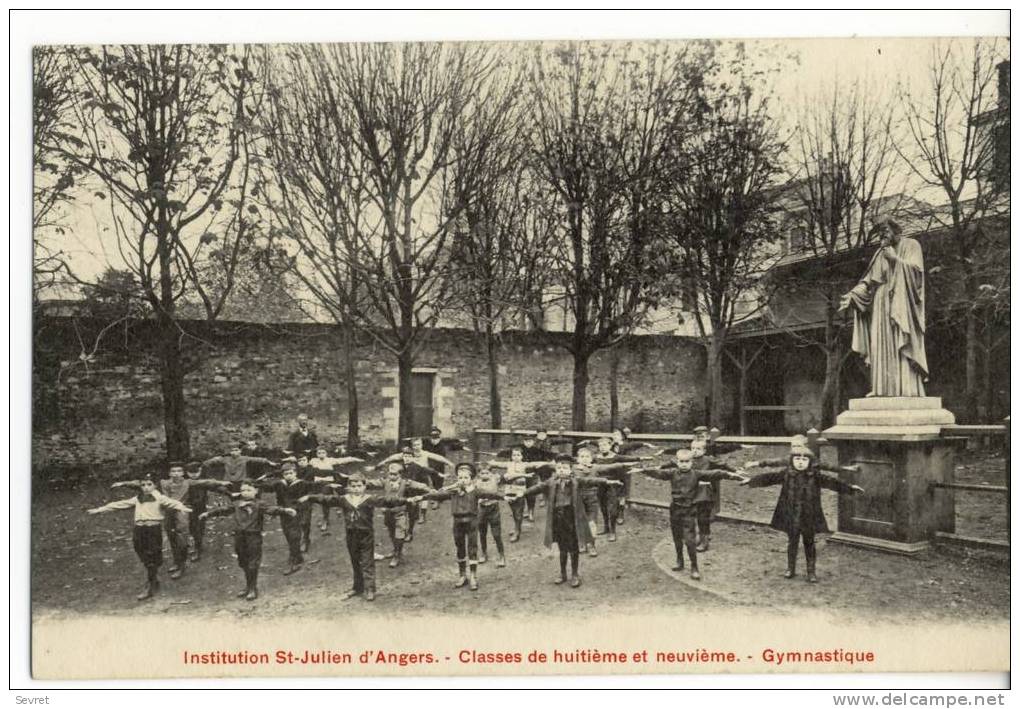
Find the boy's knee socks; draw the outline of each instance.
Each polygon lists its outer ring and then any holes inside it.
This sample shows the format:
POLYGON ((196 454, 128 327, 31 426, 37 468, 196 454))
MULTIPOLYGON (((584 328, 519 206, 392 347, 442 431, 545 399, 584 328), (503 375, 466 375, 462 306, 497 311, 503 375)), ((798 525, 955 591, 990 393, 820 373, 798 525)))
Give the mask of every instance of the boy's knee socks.
POLYGON ((686 547, 692 570, 693 569, 697 569, 698 567, 697 559, 696 542, 686 542, 686 547))

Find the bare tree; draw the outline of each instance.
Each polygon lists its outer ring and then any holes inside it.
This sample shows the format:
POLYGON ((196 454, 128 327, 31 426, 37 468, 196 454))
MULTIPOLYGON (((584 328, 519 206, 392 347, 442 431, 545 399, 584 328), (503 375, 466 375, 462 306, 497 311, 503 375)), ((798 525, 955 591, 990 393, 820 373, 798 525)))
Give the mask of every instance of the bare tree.
POLYGON ((965 402, 963 418, 969 422, 977 421, 980 371, 979 363, 982 278, 977 266, 981 253, 989 248, 996 229, 988 227, 987 218, 1008 209, 1008 167, 1003 180, 996 158, 996 145, 1002 140, 1003 128, 1008 137, 1008 73, 1005 79, 1005 105, 999 105, 996 92, 997 66, 1008 50, 997 41, 975 39, 968 45, 954 41, 942 42, 933 51, 929 61, 927 84, 919 91, 906 87, 902 88, 901 101, 910 138, 898 151, 916 176, 947 200, 946 209, 933 212, 935 221, 948 230, 953 247, 950 252, 953 267, 960 281, 964 306, 956 311, 962 319, 965 348, 965 402))
POLYGON ((40 294, 58 283, 65 271, 65 255, 60 243, 65 231, 64 220, 66 216, 65 207, 73 198, 76 179, 83 171, 62 156, 61 146, 73 129, 71 112, 74 95, 72 64, 69 52, 63 48, 44 46, 33 50, 33 228, 34 250, 33 279, 33 301, 38 301, 40 294))
POLYGON ((178 305, 189 297, 200 303, 208 320, 217 318, 230 294, 239 256, 251 238, 259 211, 247 201, 251 146, 250 121, 257 112, 251 50, 217 46, 150 46, 75 48, 73 70, 75 135, 63 135, 58 154, 101 186, 93 196, 109 206, 108 226, 116 238, 115 268, 128 270, 157 322, 167 453, 172 458, 186 458, 191 450, 183 389, 185 370, 181 344, 187 334, 178 316, 178 305), (210 287, 209 276, 217 273, 215 287, 210 287))
MULTIPOLYGON (((537 49, 530 87, 535 108, 532 148, 551 208, 558 218, 560 235, 550 252, 551 280, 556 285, 572 331, 565 347, 573 357, 572 426, 582 430, 587 424, 586 398, 589 361, 596 351, 616 345, 643 321, 649 308, 657 302, 656 283, 650 266, 661 231, 658 208, 665 187, 661 168, 671 140, 681 130, 692 92, 695 61, 686 50, 655 44, 644 46, 568 43, 549 50, 537 49)), ((542 329, 546 324, 536 319, 535 325, 542 329)))
MULTIPOLYGON (((794 181, 783 197, 790 211, 785 226, 791 237, 790 250, 813 256, 811 267, 783 284, 795 290, 796 302, 803 302, 803 295, 824 305, 824 318, 821 336, 804 336, 794 329, 787 330, 803 346, 820 350, 825 359, 825 375, 820 401, 820 420, 825 427, 832 424, 841 407, 840 381, 842 368, 848 354, 845 318, 838 313, 840 296, 847 288, 847 277, 836 255, 867 246, 874 241, 872 222, 878 215, 889 216, 897 213, 904 199, 895 149, 892 103, 883 104, 869 97, 868 89, 857 82, 845 88, 834 84, 825 102, 812 101, 802 112, 791 152, 794 181)), ((796 314, 772 312, 782 322, 796 324, 796 314)))
POLYGON ((774 188, 781 171, 779 160, 785 147, 769 109, 769 94, 758 86, 739 47, 728 76, 706 82, 700 109, 686 138, 678 145, 673 160, 675 173, 667 205, 673 224, 669 271, 674 274, 674 294, 685 295, 707 352, 710 424, 722 425, 723 399, 722 365, 725 348, 733 325, 757 314, 768 301, 761 275, 773 259, 779 232, 774 188))
MULTIPOLYGON (((308 198, 295 193, 310 188, 293 186, 303 180, 317 191, 327 184, 340 190, 327 196, 329 213, 325 222, 319 217, 289 215, 286 236, 296 248, 296 273, 329 309, 397 358, 400 438, 409 435, 412 427, 411 375, 415 360, 447 307, 451 284, 450 249, 454 227, 466 206, 460 199, 448 200, 454 159, 477 168, 498 136, 498 123, 490 119, 494 112, 480 110, 491 100, 499 101, 492 78, 499 62, 493 50, 482 45, 366 44, 300 49, 288 55, 284 77, 299 97, 305 91, 308 99, 293 99, 304 111, 296 120, 315 123, 315 134, 327 137, 321 144, 311 138, 302 148, 307 154, 304 167, 291 164, 278 190, 289 189, 292 210, 307 204, 308 198), (295 218, 306 221, 299 229, 292 222, 295 218), (333 170, 339 175, 311 174, 333 170), (301 71, 310 71, 310 76, 299 78, 301 71)), ((270 142, 282 139, 277 131, 270 142)))
MULTIPOLYGON (((523 318, 535 302, 540 301, 543 287, 547 282, 545 264, 555 225, 544 205, 534 192, 536 185, 525 138, 528 117, 527 106, 513 105, 512 92, 521 76, 515 71, 506 73, 502 91, 508 100, 491 102, 481 110, 493 112, 492 120, 497 122, 498 139, 489 145, 487 155, 475 156, 457 146, 452 171, 450 200, 465 206, 452 243, 453 298, 468 315, 473 329, 483 336, 488 360, 490 424, 493 428, 502 428, 501 396, 499 386, 499 354, 502 331, 523 318)), ((472 135, 464 135, 458 141, 474 142, 472 135)))

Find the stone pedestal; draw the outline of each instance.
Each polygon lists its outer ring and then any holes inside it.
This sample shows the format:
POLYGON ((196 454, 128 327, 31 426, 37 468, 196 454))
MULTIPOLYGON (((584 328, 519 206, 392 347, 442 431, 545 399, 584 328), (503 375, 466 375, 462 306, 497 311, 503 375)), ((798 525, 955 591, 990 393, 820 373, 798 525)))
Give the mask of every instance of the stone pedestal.
POLYGON ((822 434, 836 446, 840 466, 857 466, 858 472, 841 472, 841 480, 864 487, 864 494, 841 495, 839 499, 838 530, 829 541, 907 554, 925 550, 937 531, 953 531, 955 514, 952 491, 932 488, 931 483, 952 481, 955 461, 954 444, 941 437, 941 426, 956 423, 953 414, 943 408, 938 397, 872 397, 851 400, 848 410, 839 415, 835 425, 822 434))

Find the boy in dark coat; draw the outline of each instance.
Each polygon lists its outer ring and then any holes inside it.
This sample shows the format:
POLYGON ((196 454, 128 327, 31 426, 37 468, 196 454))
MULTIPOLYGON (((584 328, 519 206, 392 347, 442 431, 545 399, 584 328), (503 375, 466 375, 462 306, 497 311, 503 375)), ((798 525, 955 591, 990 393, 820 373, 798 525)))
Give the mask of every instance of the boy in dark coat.
POLYGON ((133 545, 135 552, 146 569, 147 575, 147 587, 137 597, 138 601, 150 599, 159 590, 158 571, 163 562, 162 551, 162 537, 166 510, 187 514, 192 511, 180 502, 164 495, 156 490, 156 480, 150 477, 139 481, 140 492, 137 496, 123 500, 118 500, 96 508, 89 509, 87 514, 96 514, 125 509, 134 509, 133 545))
POLYGON ((462 462, 456 466, 457 484, 453 487, 440 490, 413 499, 417 501, 428 500, 441 501, 450 500, 453 519, 453 535, 457 556, 459 576, 454 588, 460 588, 467 584, 473 592, 478 589, 477 573, 478 557, 478 529, 479 503, 483 500, 500 500, 504 498, 503 494, 480 489, 475 484, 476 470, 472 463, 462 462))
POLYGON ((788 565, 784 577, 788 579, 795 577, 799 542, 803 539, 805 557, 807 566, 807 582, 817 584, 815 534, 829 532, 821 505, 820 490, 824 488, 840 493, 864 492, 860 486, 848 484, 817 469, 814 453, 805 446, 792 448, 786 470, 761 474, 743 483, 751 487, 764 487, 774 485, 782 485, 779 498, 770 525, 773 529, 785 532, 788 537, 787 553, 788 565))
POLYGON ((604 485, 622 486, 621 482, 604 478, 575 475, 572 458, 566 454, 556 457, 555 473, 549 480, 540 482, 526 489, 522 494, 526 496, 545 494, 547 501, 545 535, 544 542, 547 547, 557 544, 559 551, 560 575, 555 584, 562 584, 567 581, 566 567, 568 558, 571 566, 570 587, 577 588, 582 584, 578 574, 580 550, 595 541, 586 515, 581 495, 583 490, 604 485))
POLYGON ((376 507, 395 507, 404 505, 408 502, 404 498, 366 494, 366 479, 361 473, 355 472, 347 480, 347 492, 343 495, 309 495, 298 499, 300 503, 316 502, 339 508, 345 524, 346 542, 352 566, 353 576, 353 587, 344 595, 345 600, 363 594, 366 601, 374 601, 376 591, 375 570, 374 511, 376 507))
POLYGON ((746 477, 727 470, 711 469, 704 467, 695 467, 693 453, 688 450, 680 449, 676 451, 675 462, 653 469, 642 469, 635 471, 649 477, 670 482, 671 491, 670 522, 672 535, 675 547, 677 563, 673 570, 684 570, 683 548, 685 547, 690 560, 690 577, 696 581, 701 578, 698 566, 695 533, 696 502, 702 483, 727 479, 746 482, 746 477))

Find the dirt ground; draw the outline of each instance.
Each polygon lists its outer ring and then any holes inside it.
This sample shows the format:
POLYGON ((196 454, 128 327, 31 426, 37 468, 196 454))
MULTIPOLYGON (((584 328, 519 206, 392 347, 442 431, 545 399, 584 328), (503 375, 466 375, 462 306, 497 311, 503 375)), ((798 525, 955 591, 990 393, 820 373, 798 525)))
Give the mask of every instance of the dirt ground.
MULTIPOLYGON (((526 523, 522 540, 507 546, 508 566, 498 570, 491 562, 480 567, 480 591, 453 590, 456 567, 448 505, 430 513, 427 524, 417 529, 404 566, 391 570, 384 561, 377 564, 378 596, 374 603, 338 598, 352 583, 342 529, 335 518, 331 537, 313 530, 313 544, 304 570, 285 578, 286 547, 276 519, 268 521, 258 601, 251 603, 233 597, 244 581, 233 555, 228 519, 211 520, 205 557, 176 582, 163 577, 164 590, 153 602, 135 602, 144 574, 131 548, 131 511, 89 517, 84 510, 118 496, 104 487, 92 487, 45 492, 34 497, 32 523, 32 613, 62 616, 85 614, 165 614, 186 617, 325 617, 352 612, 377 614, 458 613, 478 609, 495 616, 529 607, 567 615, 611 609, 615 613, 652 607, 766 607, 770 609, 822 608, 849 617, 887 616, 891 620, 948 619, 999 620, 1009 618, 1009 559, 1004 555, 941 549, 910 558, 821 543, 819 553, 820 585, 784 580, 785 536, 761 526, 726 521, 714 524, 712 551, 701 556, 704 579, 700 584, 667 571, 672 553, 665 510, 631 508, 614 544, 599 536, 599 557, 581 559, 582 587, 576 590, 551 584, 558 571, 554 555, 541 544, 545 509, 537 508, 535 524, 526 523)), ((960 534, 1005 537, 1005 511, 1000 496, 976 493, 958 497, 960 534)), ((749 490, 724 482, 724 514, 768 520, 778 490, 749 490)), ((961 465, 958 479, 1001 484, 1002 458, 980 457, 961 465)), ((643 480, 636 483, 634 497, 665 497, 665 484, 643 480)), ((729 457, 737 461, 770 453, 744 450, 729 457)), ((377 549, 388 552, 385 531, 377 524, 377 549)), ((830 525, 835 523, 834 495, 825 493, 830 525)), ((509 511, 503 506, 504 538, 510 523, 509 511)))

